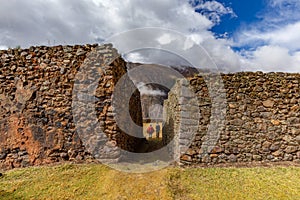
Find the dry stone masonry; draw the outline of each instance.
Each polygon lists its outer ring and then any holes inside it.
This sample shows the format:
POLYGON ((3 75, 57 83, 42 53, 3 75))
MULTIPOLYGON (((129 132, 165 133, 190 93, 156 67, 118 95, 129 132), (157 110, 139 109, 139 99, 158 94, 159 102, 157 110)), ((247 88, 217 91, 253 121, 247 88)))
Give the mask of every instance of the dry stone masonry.
MULTIPOLYGON (((190 86, 196 94, 198 98, 200 113, 198 130, 193 142, 189 149, 181 158, 181 164, 202 164, 237 163, 235 162, 244 163, 256 161, 265 162, 292 161, 296 163, 300 163, 300 109, 299 105, 300 101, 300 74, 249 72, 241 72, 239 73, 222 75, 227 102, 225 124, 221 132, 215 145, 211 146, 211 149, 206 156, 202 156, 203 150, 202 145, 207 138, 209 123, 211 123, 211 111, 212 99, 205 81, 201 75, 190 79, 190 86)), ((177 128, 178 120, 182 111, 180 102, 178 100, 182 97, 179 93, 177 96, 172 95, 177 89, 175 85, 165 105, 167 110, 172 110, 165 126, 165 135, 184 134, 184 130, 177 128)), ((190 119, 195 119, 191 115, 190 119)))
POLYGON ((192 142, 199 127, 199 123, 200 113, 199 107, 196 96, 193 92, 189 86, 188 80, 184 79, 178 79, 173 88, 169 93, 169 97, 164 103, 165 125, 163 131, 164 132, 163 143, 166 144, 172 143, 169 150, 173 155, 175 161, 179 162, 180 155, 183 155, 188 149, 192 142))
MULTIPOLYGON (((118 81, 128 70, 126 63, 110 45, 84 45, 45 47, 31 47, 27 49, 12 49, 0 51, 0 168, 5 169, 53 163, 67 161, 86 162, 95 158, 107 160, 113 162, 122 161, 121 149, 131 152, 139 152, 140 146, 145 144, 145 139, 141 138, 142 132, 138 133, 130 127, 126 128, 135 135, 127 134, 121 130, 116 122, 115 118, 119 113, 113 105, 113 98, 116 85, 118 81)), ((201 75, 177 81, 164 104, 165 119, 163 144, 174 142, 172 151, 175 157, 184 152, 180 160, 181 164, 201 164, 211 165, 221 163, 245 163, 257 161, 268 162, 289 161, 300 163, 300 74, 248 72, 237 73, 221 75, 224 86, 223 91, 214 91, 213 94, 224 94, 226 101, 225 107, 220 106, 220 111, 225 113, 224 125, 216 128, 220 134, 208 129, 211 123, 218 124, 218 118, 212 117, 213 100, 211 91, 214 87, 207 87, 207 83, 201 75), (212 138, 216 143, 209 142, 212 138)), ((128 103, 131 117, 137 126, 142 126, 143 122, 140 93, 136 89, 128 103)), ((126 93, 126 86, 134 84, 129 78, 119 93, 126 93)), ((120 117, 120 123, 126 124, 128 119, 120 117)), ((153 102, 145 102, 151 106, 153 102)))
MULTIPOLYGON (((23 167, 65 161, 86 161, 93 158, 83 142, 77 131, 82 129, 74 124, 72 105, 73 89, 76 76, 78 84, 82 78, 89 84, 89 76, 97 70, 101 77, 95 95, 97 99, 94 106, 98 117, 93 121, 99 120, 102 130, 109 139, 97 138, 93 140, 100 143, 104 141, 113 149, 117 146, 126 150, 134 151, 138 140, 125 134, 119 129, 113 118, 113 110, 111 104, 114 86, 120 77, 127 71, 125 62, 117 54, 111 45, 86 45, 82 46, 76 45, 74 46, 39 47, 31 47, 27 49, 11 49, 0 52, 0 168, 8 168, 23 167), (106 56, 113 52, 115 59, 110 63, 106 63, 106 56), (79 73, 80 68, 90 64, 89 71, 79 73)), ((131 110, 137 111, 130 114, 137 124, 141 125, 142 121, 140 101, 140 96, 137 91, 130 102, 131 110)), ((105 152, 109 159, 118 160, 120 156, 117 152, 105 152)), ((83 109, 80 115, 88 118, 90 113, 83 109)), ((98 149, 99 153, 106 150, 98 149)), ((84 127, 91 127, 87 123, 84 127)), ((89 130, 83 130, 85 134, 89 130)))

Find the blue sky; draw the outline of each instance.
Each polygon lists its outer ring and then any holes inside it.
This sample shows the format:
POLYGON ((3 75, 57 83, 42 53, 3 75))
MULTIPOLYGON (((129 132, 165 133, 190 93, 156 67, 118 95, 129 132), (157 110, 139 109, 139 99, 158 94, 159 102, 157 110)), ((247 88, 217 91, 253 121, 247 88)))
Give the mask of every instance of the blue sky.
MULTIPOLYGON (((137 28, 152 27, 158 27, 170 29, 180 32, 207 50, 218 66, 225 71, 273 71, 300 72, 300 0, 146 0, 114 0, 110 1, 104 0, 32 0, 28 1, 20 0, 0 0, 0 49, 19 46, 24 48, 38 45, 79 44, 92 43, 105 40, 111 36, 117 34, 137 28)), ((136 53, 130 57, 134 61, 145 62, 145 57, 136 53)))
POLYGON ((234 33, 243 27, 247 26, 250 24, 256 23, 260 21, 261 19, 260 15, 266 8, 266 4, 264 0, 220 0, 220 1, 223 5, 227 7, 231 7, 234 12, 236 16, 229 15, 225 15, 221 17, 221 22, 217 25, 212 28, 212 31, 216 33, 218 35, 222 35, 227 32, 229 37, 232 37, 234 33))
MULTIPOLYGON (((268 10, 267 4, 265 0, 242 0, 244 1, 238 0, 220 0, 219 2, 223 4, 226 7, 230 7, 233 11, 235 15, 227 14, 221 17, 221 22, 212 27, 211 31, 214 32, 216 37, 226 37, 235 40, 240 30, 247 29, 248 26, 253 25, 260 23, 263 19, 263 13, 268 10)), ((246 44, 241 46, 231 46, 236 51, 250 50, 266 43, 263 41, 254 43, 250 44, 246 44)))

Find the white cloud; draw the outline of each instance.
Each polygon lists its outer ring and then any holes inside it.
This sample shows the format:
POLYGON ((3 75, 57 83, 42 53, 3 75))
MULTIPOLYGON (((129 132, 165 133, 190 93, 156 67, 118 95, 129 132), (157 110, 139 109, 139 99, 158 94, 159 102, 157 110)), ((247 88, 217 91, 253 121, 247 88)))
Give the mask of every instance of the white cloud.
POLYGON ((0 50, 4 50, 9 49, 7 48, 9 47, 5 46, 0 45, 0 50))
POLYGON ((279 71, 294 72, 299 71, 300 61, 300 52, 290 53, 289 54, 289 49, 283 47, 277 46, 267 45, 269 46, 263 46, 258 48, 254 51, 252 52, 248 52, 247 58, 243 60, 244 70, 247 71, 263 71, 268 72, 275 71, 279 71))
POLYGON ((300 49, 300 21, 298 21, 298 22, 286 25, 276 29, 277 30, 267 30, 265 31, 253 30, 242 32, 239 37, 239 46, 247 45, 260 42, 262 43, 266 43, 272 45, 278 45, 287 48, 291 51, 294 51, 300 49))
MULTIPOLYGON (((174 49, 180 47, 187 51, 192 48, 194 42, 203 46, 218 66, 225 72, 245 70, 280 71, 290 71, 299 72, 300 60, 300 12, 300 0, 267 0, 268 6, 260 15, 262 21, 248 26, 239 32, 232 43, 231 38, 216 38, 210 29, 220 22, 221 16, 225 15, 236 16, 232 10, 215 0, 210 1, 196 0, 154 0, 150 1, 138 0, 116 0, 112 1, 102 0, 84 0, 80 1, 66 0, 36 0, 28 1, 18 0, 6 1, 2 0, 0 8, 0 49, 19 46, 26 47, 33 45, 82 44, 99 42, 115 34, 136 28, 149 27, 159 27, 176 30, 187 36, 188 40, 178 42, 169 35, 161 35, 157 37, 157 42, 163 46, 167 46, 174 49), (232 47, 251 47, 239 52, 233 52, 232 47)), ((177 55, 173 55, 160 51, 147 51, 141 52, 133 52, 127 55, 126 59, 130 61, 151 63, 151 59, 158 60, 159 64, 172 65, 180 64, 187 65, 186 61, 179 59, 177 55)), ((142 35, 125 42, 138 45, 139 37, 150 38, 154 35, 142 35)))
POLYGON ((145 60, 143 56, 138 52, 133 52, 128 54, 127 54, 125 58, 126 60, 134 63, 141 63, 145 60))
POLYGON ((300 1, 296 0, 267 0, 267 8, 260 14, 261 20, 260 22, 252 24, 235 34, 235 46, 243 48, 244 47, 249 47, 239 53, 243 56, 241 56, 242 68, 243 70, 252 71, 260 70, 261 71, 276 71, 299 72, 300 60, 300 15, 299 11, 300 7, 300 1))
POLYGON ((149 87, 144 83, 142 82, 138 82, 140 83, 136 83, 136 85, 138 89, 141 94, 142 95, 157 96, 165 96, 166 94, 165 92, 157 89, 153 89, 149 87))
MULTIPOLYGON (((136 28, 149 27, 159 27, 171 29, 178 31, 196 40, 197 43, 203 45, 213 56, 217 63, 221 63, 229 69, 227 71, 239 69, 238 55, 234 56, 226 41, 216 39, 210 30, 215 24, 219 22, 220 16, 227 14, 233 15, 232 10, 215 1, 207 2, 202 1, 174 0, 153 0, 149 1, 139 0, 116 0, 112 1, 102 0, 84 0, 80 1, 66 0, 33 0, 29 1, 17 0, 10 1, 1 1, 0 12, 0 45, 16 47, 17 46, 28 47, 32 45, 48 45, 84 43, 93 43, 102 41, 114 34, 136 28), (201 9, 208 12, 199 13, 194 9, 201 9)), ((162 36, 161 42, 165 44, 170 43, 176 48, 172 38, 162 36)))
POLYGON ((227 72, 231 72, 240 71, 241 62, 240 57, 238 54, 231 49, 231 42, 225 39, 207 39, 203 44, 203 46, 207 48, 206 49, 216 64, 221 70, 222 71, 227 72))
POLYGON ((206 16, 210 19, 215 23, 220 23, 221 19, 220 17, 223 15, 225 15, 229 14, 233 17, 237 17, 233 10, 229 7, 226 7, 222 4, 214 0, 210 1, 208 1, 200 0, 195 7, 197 9, 201 11, 199 12, 206 16))
POLYGON ((157 40, 160 44, 164 45, 169 44, 173 41, 177 39, 171 36, 173 35, 168 34, 164 34, 157 39, 157 40))
POLYGON ((262 17, 263 17, 265 22, 267 22, 265 25, 270 27, 275 26, 275 27, 279 24, 284 24, 288 21, 294 22, 299 20, 300 16, 299 10, 300 6, 300 1, 298 0, 268 0, 267 3, 267 9, 263 12, 262 17))

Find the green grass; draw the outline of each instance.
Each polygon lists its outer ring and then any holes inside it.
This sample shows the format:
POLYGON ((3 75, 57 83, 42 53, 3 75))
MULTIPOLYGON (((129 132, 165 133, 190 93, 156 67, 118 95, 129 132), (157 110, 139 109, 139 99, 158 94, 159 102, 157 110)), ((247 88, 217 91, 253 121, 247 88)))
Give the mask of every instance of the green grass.
POLYGON ((181 170, 176 181, 173 181, 175 186, 182 192, 177 194, 178 199, 254 199, 296 199, 300 200, 300 168, 293 167, 283 168, 275 167, 277 168, 217 168, 195 169, 181 170), (179 197, 183 196, 183 198, 179 197))
POLYGON ((131 199, 158 199, 162 200, 167 199, 264 199, 300 199, 300 167, 279 167, 265 168, 261 167, 253 168, 192 168, 184 169, 172 167, 159 171, 142 174, 129 174, 113 170, 105 166, 93 164, 89 165, 67 165, 48 167, 39 167, 6 171, 0 181, 0 199, 91 199, 131 199))

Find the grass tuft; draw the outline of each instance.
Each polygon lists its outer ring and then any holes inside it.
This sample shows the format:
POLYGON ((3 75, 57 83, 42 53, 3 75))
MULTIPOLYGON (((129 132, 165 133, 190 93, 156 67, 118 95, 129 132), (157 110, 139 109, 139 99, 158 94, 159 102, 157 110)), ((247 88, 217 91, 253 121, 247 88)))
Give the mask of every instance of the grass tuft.
POLYGON ((161 200, 182 199, 186 200, 193 199, 296 199, 300 199, 300 167, 276 167, 266 168, 262 167, 252 168, 190 168, 184 169, 172 167, 159 171, 141 174, 132 174, 116 171, 105 166, 93 164, 87 165, 80 165, 66 164, 64 165, 49 167, 37 167, 13 170, 5 172, 0 179, 0 199, 77 199, 108 199, 124 200, 128 199, 132 200, 137 199, 157 199, 161 200))

